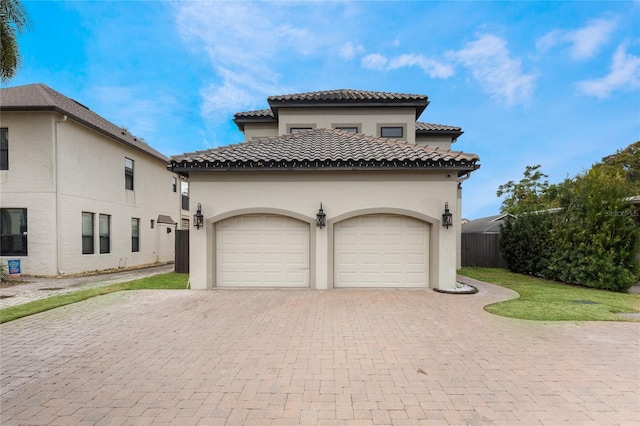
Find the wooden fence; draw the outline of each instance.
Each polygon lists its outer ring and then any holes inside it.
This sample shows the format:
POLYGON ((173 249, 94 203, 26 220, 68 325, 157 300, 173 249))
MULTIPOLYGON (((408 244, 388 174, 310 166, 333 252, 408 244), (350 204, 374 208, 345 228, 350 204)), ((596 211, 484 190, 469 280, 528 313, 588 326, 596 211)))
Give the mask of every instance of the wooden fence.
POLYGON ((500 253, 498 241, 500 234, 463 233, 461 241, 461 262, 462 266, 492 267, 499 268, 506 268, 506 264, 500 253))
POLYGON ((175 272, 180 273, 189 273, 189 229, 185 230, 177 230, 175 240, 175 272))

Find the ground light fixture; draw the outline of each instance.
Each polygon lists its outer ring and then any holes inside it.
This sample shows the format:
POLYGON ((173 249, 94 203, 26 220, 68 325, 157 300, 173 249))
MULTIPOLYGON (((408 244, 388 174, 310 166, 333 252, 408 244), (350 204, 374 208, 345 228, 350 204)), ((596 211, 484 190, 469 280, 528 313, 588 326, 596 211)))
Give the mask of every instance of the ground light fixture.
POLYGON ((323 210, 322 204, 321 202, 320 207, 320 208, 316 216, 316 225, 321 229, 325 227, 326 225, 326 215, 323 210))
POLYGON ((445 202, 445 209, 443 214, 442 215, 442 225, 448 229, 451 225, 452 227, 452 215, 449 209, 449 207, 448 202, 445 202))
POLYGON ((198 203, 196 212, 194 215, 194 226, 198 229, 200 229, 200 227, 203 227, 203 221, 202 208, 200 203, 198 203))

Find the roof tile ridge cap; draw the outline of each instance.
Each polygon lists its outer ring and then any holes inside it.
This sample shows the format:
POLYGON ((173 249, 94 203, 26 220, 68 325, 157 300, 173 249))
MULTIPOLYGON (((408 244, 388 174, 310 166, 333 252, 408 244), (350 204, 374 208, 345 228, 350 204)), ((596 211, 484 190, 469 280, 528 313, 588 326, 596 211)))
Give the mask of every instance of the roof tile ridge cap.
MULTIPOLYGON (((56 91, 43 83, 37 83, 33 85, 35 85, 37 89, 44 98, 48 105, 55 106, 62 108, 61 106, 57 104, 51 96, 48 91, 50 90, 55 92, 56 91)), ((61 93, 57 92, 61 95, 64 96, 61 93)))

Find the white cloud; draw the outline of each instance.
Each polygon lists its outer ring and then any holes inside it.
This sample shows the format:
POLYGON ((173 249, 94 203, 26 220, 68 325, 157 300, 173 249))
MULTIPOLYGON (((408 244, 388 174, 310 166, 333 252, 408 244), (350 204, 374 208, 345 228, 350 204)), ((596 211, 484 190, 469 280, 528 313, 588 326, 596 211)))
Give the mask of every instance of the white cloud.
POLYGON ((381 70, 395 70, 400 68, 416 66, 423 70, 423 72, 433 78, 448 78, 454 74, 454 68, 450 65, 426 57, 422 55, 410 54, 404 54, 396 57, 390 58, 380 54, 376 53, 367 55, 362 58, 362 65, 364 68, 381 70))
POLYGON ((345 59, 348 60, 352 59, 356 56, 362 54, 364 51, 364 47, 361 45, 355 45, 350 42, 346 42, 340 50, 340 56, 345 59))
POLYGON ((454 74, 454 68, 450 65, 428 58, 422 55, 416 55, 404 54, 392 59, 389 63, 388 68, 391 69, 396 69, 411 66, 417 66, 423 70, 428 75, 433 78, 448 78, 454 74))
POLYGON ((466 44, 463 49, 448 53, 451 57, 467 68, 475 79, 482 85, 483 90, 495 99, 502 99, 509 105, 526 102, 533 94, 536 76, 525 73, 522 69, 521 60, 512 58, 504 40, 492 35, 485 35, 472 42, 466 44))
POLYGON ((386 57, 380 54, 375 53, 373 54, 368 54, 362 58, 362 65, 364 68, 381 70, 385 69, 388 61, 386 57))
POLYGON ((570 44, 569 53, 572 59, 577 60, 588 59, 596 55, 601 47, 606 43, 617 26, 617 20, 610 18, 609 19, 602 18, 591 20, 586 26, 573 30, 555 30, 548 33, 537 41, 536 46, 539 50, 544 52, 553 47, 559 45, 566 44, 570 44))
POLYGON ((609 74, 599 79, 579 82, 577 86, 580 91, 587 95, 594 96, 600 98, 606 98, 614 91, 620 89, 631 91, 640 88, 640 57, 631 54, 627 54, 625 45, 620 45, 614 54, 609 74))

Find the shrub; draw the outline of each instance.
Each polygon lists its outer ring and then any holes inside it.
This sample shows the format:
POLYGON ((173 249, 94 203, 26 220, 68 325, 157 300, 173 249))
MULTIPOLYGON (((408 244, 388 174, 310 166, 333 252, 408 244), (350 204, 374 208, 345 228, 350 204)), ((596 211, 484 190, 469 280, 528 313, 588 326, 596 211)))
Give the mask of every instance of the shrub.
MULTIPOLYGON (((640 227, 638 223, 637 212, 626 200, 633 192, 624 172, 610 167, 595 167, 584 174, 544 189, 544 193, 527 200, 510 198, 511 202, 510 210, 518 214, 516 219, 508 219, 501 228, 500 249, 509 269, 514 272, 538 275, 549 279, 601 289, 616 291, 626 291, 636 282, 639 272, 637 254, 640 250, 640 227), (539 206, 540 200, 546 200, 548 207, 542 211, 531 211, 539 206), (559 206, 550 213, 550 207, 559 206)), ((525 183, 528 188, 535 187, 542 174, 534 176, 525 172, 525 183)), ((510 183, 508 195, 518 186, 510 183)))
POLYGON ((1 263, 0 264, 0 282, 4 282, 7 280, 8 276, 7 268, 5 264, 1 263))

